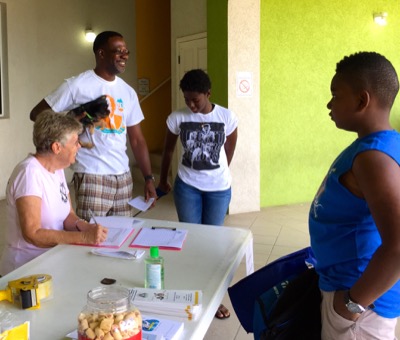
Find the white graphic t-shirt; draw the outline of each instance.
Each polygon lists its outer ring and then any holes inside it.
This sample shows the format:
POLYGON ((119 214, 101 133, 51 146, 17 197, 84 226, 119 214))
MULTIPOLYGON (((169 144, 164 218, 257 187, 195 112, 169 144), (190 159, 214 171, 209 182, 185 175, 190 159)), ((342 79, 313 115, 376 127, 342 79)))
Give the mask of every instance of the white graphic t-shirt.
MULTIPOLYGON (((118 175, 129 171, 129 160, 126 152, 127 148, 126 142, 127 131, 127 127, 135 125, 141 122, 144 118, 138 99, 136 92, 125 81, 118 77, 113 81, 107 81, 96 75, 93 70, 89 70, 74 77, 68 79, 58 88, 44 99, 55 112, 68 111, 80 105, 96 99, 102 95, 106 95, 109 103, 110 116, 104 120, 104 127, 96 127, 92 137, 95 145, 92 149, 81 148, 78 152, 76 162, 71 168, 77 172, 105 175, 109 174, 118 175)), ((79 137, 84 141, 89 139, 85 132, 79 137)))
POLYGON ((180 135, 180 141, 182 145, 179 165, 178 170, 178 174, 182 181, 203 191, 219 191, 228 189, 231 184, 231 176, 224 147, 227 137, 237 128, 238 120, 235 114, 231 111, 218 105, 214 105, 213 109, 209 114, 193 113, 187 108, 171 113, 167 120, 167 125, 172 134, 180 135))

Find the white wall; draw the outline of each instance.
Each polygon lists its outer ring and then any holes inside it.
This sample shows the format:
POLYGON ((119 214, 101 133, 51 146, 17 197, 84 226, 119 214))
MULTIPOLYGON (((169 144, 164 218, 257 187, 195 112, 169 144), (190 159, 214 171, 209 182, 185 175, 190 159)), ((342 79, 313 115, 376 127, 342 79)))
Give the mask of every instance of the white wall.
MULTIPOLYGON (((0 120, 0 198, 4 198, 6 183, 15 165, 29 153, 34 151, 32 140, 32 124, 29 119, 29 112, 41 99, 61 83, 63 79, 79 73, 94 66, 94 56, 92 50, 92 44, 84 41, 83 33, 87 25, 91 25, 96 32, 107 30, 117 31, 124 35, 128 48, 134 51, 136 43, 135 32, 135 0, 127 0, 0 0, 7 5, 7 15, 10 111, 9 118, 0 120)), ((135 88, 137 83, 135 53, 130 56, 128 68, 122 77, 135 88)))
POLYGON ((236 113, 239 119, 238 134, 238 139, 234 157, 231 164, 232 178, 232 198, 229 210, 231 214, 247 212, 260 210, 260 91, 260 0, 228 0, 228 107, 236 113), (238 95, 237 86, 237 80, 238 72, 249 72, 252 76, 252 96, 244 97, 238 95))

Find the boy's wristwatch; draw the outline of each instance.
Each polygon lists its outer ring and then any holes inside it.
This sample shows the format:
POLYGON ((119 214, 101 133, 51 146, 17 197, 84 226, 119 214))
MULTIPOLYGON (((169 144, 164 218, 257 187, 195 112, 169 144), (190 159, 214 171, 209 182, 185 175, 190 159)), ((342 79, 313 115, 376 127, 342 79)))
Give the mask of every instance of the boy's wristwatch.
POLYGON ((346 306, 349 312, 353 313, 357 313, 360 314, 364 312, 368 309, 370 309, 374 308, 374 305, 372 304, 366 308, 359 304, 351 300, 349 293, 349 291, 347 291, 345 292, 344 301, 346 306))

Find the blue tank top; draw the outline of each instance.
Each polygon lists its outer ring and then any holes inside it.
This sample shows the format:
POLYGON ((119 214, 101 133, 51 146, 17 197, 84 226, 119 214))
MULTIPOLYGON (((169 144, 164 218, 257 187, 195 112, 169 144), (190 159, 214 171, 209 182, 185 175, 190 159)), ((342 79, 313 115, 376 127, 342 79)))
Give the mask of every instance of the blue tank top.
MULTIPOLYGON (((395 131, 381 131, 356 140, 338 156, 330 168, 327 175, 315 197, 310 209, 309 218, 309 228, 311 240, 311 245, 317 260, 316 270, 320 276, 320 288, 325 291, 332 291, 350 289, 362 274, 381 242, 380 236, 367 204, 365 200, 354 195, 339 182, 340 176, 349 171, 356 156, 363 151, 372 150, 378 150, 388 155, 400 165, 400 134, 395 131)), ((383 317, 394 318, 400 316, 400 280, 392 288, 375 301, 375 312, 383 317)))

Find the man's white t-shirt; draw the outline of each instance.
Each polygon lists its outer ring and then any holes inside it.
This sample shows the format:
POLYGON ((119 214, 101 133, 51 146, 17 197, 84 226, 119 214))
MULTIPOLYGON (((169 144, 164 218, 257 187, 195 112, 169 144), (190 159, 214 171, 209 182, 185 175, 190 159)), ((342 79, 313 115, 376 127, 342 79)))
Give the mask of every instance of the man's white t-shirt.
POLYGON ((69 214, 71 209, 68 197, 69 192, 65 176, 63 170, 58 170, 52 173, 45 169, 33 155, 29 155, 28 157, 16 166, 8 182, 6 191, 8 222, 6 229, 6 245, 3 253, 0 271, 0 275, 4 275, 45 252, 49 248, 39 248, 29 243, 23 238, 16 205, 17 199, 27 196, 38 196, 41 200, 41 228, 56 230, 64 230, 63 223, 69 214))
MULTIPOLYGON (((93 70, 89 70, 74 77, 67 79, 52 93, 45 97, 46 101, 52 109, 56 112, 68 111, 80 105, 96 99, 105 94, 109 103, 110 116, 104 120, 105 128, 96 127, 92 137, 95 145, 92 149, 81 148, 78 152, 76 159, 76 163, 71 166, 73 171, 101 175, 119 175, 129 171, 129 159, 127 155, 127 127, 139 124, 144 118, 138 99, 136 92, 125 81, 118 77, 112 81, 108 81, 96 75, 93 70)), ((83 141, 88 140, 85 132, 80 137, 83 141)))
POLYGON ((180 141, 182 145, 179 165, 178 168, 178 175, 183 182, 196 188, 203 191, 220 191, 228 189, 231 185, 232 180, 228 164, 224 146, 226 139, 238 126, 238 120, 236 115, 230 110, 215 104, 213 109, 210 113, 204 114, 191 112, 187 107, 178 111, 171 113, 167 119, 167 125, 169 130, 174 134, 180 136, 180 141))

